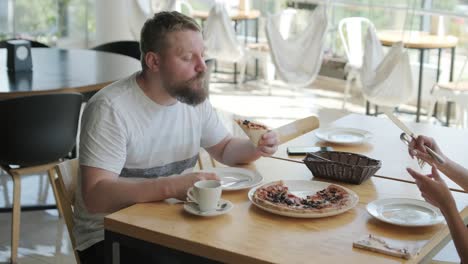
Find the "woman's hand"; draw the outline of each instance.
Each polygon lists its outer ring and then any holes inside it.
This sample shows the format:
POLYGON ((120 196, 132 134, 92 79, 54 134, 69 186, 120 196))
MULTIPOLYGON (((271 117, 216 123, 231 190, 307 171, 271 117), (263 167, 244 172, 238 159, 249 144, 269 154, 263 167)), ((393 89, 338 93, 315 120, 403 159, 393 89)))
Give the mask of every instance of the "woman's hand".
POLYGON ((426 147, 430 148, 431 149, 438 154, 443 158, 446 159, 446 158, 433 138, 428 137, 420 135, 417 138, 412 140, 409 145, 409 154, 413 159, 416 155, 416 157, 421 159, 428 163, 429 164, 437 164, 437 161, 426 151, 426 147))
POLYGON ((431 174, 425 175, 417 172, 410 168, 407 168, 407 170, 411 176, 415 179, 416 184, 421 192, 422 196, 426 201, 439 208, 443 213, 447 212, 455 207, 454 199, 444 180, 440 176, 436 166, 432 166, 432 170, 431 174))

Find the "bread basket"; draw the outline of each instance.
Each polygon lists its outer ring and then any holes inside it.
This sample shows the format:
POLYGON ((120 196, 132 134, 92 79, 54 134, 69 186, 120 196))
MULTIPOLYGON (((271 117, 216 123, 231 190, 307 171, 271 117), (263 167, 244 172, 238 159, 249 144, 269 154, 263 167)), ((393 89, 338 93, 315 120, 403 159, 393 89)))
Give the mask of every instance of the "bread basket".
POLYGON ((314 177, 320 177, 355 184, 359 184, 371 177, 381 168, 381 161, 369 158, 363 155, 348 152, 326 151, 320 151, 313 153, 308 153, 303 161, 312 173, 314 177), (328 160, 328 161, 318 158, 321 157, 328 160), (320 157, 313 157, 318 156, 320 157))

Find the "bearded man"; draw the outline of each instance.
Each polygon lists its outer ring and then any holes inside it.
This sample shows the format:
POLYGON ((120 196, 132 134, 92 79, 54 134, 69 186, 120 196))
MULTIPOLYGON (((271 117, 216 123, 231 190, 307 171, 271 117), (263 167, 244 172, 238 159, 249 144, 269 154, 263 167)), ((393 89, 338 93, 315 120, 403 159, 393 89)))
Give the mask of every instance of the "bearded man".
MULTIPOLYGON (((220 162, 229 165, 234 165, 252 162, 262 156, 270 156, 277 150, 278 138, 275 133, 269 132, 263 135, 256 148, 248 139, 236 138, 229 134, 212 108, 203 85, 206 70, 203 38, 198 24, 191 18, 177 12, 161 12, 148 19, 142 28, 140 42, 142 71, 107 86, 91 98, 83 114, 80 138, 79 157, 80 169, 74 214, 75 225, 74 232, 78 251, 82 263, 103 263, 104 257, 103 242, 104 238, 103 219, 105 214, 111 213, 134 204, 174 198, 185 200, 187 191, 195 182, 204 179, 219 179, 214 173, 192 172, 197 160, 200 148, 206 149, 210 155, 220 162)), ((162 262, 153 258, 167 253, 156 253, 151 256, 131 256, 129 261, 133 263, 162 262)), ((124 253, 120 252, 121 263, 125 263, 124 253)), ((173 263, 177 262, 177 256, 167 261, 173 263)))

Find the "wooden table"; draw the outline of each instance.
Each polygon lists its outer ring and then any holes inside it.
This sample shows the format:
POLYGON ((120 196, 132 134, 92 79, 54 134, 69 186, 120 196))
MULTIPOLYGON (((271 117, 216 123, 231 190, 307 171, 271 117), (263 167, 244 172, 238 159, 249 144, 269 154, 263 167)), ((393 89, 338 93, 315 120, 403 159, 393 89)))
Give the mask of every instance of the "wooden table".
MULTIPOLYGON (((453 81, 453 74, 455 54, 455 49, 458 42, 458 38, 454 36, 444 36, 432 35, 426 32, 414 31, 408 31, 403 33, 399 31, 384 30, 386 31, 379 31, 378 36, 382 44, 386 46, 391 46, 397 42, 403 41, 404 46, 411 49, 418 49, 420 52, 420 61, 417 104, 416 121, 418 123, 420 119, 421 99, 422 91, 423 73, 424 51, 432 49, 438 49, 437 82, 439 77, 440 68, 441 50, 447 48, 451 49, 450 80, 448 81, 453 81)), ((449 117, 448 115, 447 127, 449 123, 449 117)), ((447 114, 450 110, 449 108, 447 114)))
POLYGON ((7 53, 6 49, 0 49, 0 98, 10 98, 20 96, 65 91, 73 91, 81 93, 96 91, 115 81, 128 76, 141 69, 141 65, 139 61, 131 57, 112 53, 90 50, 68 50, 52 48, 32 48, 32 58, 33 68, 32 72, 13 73, 7 72, 6 61, 7 53))
MULTIPOLYGON (((266 212, 251 204, 247 196, 247 190, 231 192, 223 192, 223 198, 232 201, 235 207, 227 214, 211 218, 197 217, 184 212, 181 204, 171 204, 164 202, 159 202, 134 205, 105 217, 106 240, 107 256, 111 256, 112 243, 117 242, 142 249, 150 250, 153 243, 174 249, 228 263, 401 263, 406 261, 401 259, 353 248, 351 244, 362 236, 370 233, 379 236, 411 242, 426 243, 419 254, 412 262, 429 260, 449 240, 448 230, 443 223, 432 227, 408 228, 387 224, 372 218, 367 212, 365 208, 369 202, 377 199, 401 197, 421 199, 419 191, 414 184, 374 177, 360 185, 341 184, 358 193, 360 200, 356 207, 345 213, 336 216, 319 219, 299 219, 280 216, 266 212)), ((265 182, 281 179, 309 180, 312 173, 302 164, 267 158, 262 158, 249 168, 257 170, 263 175, 265 182)), ((454 193, 458 208, 463 211, 463 217, 468 216, 468 195, 461 193, 454 193)))
MULTIPOLYGON (((259 10, 251 9, 253 10, 245 11, 238 10, 234 12, 228 12, 228 13, 230 17, 233 21, 248 20, 253 19, 257 19, 260 17, 260 13, 261 14, 259 10)), ((195 10, 197 11, 193 11, 192 16, 193 18, 198 19, 205 20, 209 17, 209 12, 207 11, 199 11, 195 10)))
MULTIPOLYGON (((406 168, 409 167, 419 169, 416 160, 411 159, 407 151, 407 146, 398 138, 402 131, 387 118, 381 118, 356 114, 350 114, 333 122, 328 126, 346 127, 362 129, 372 132, 373 136, 367 143, 359 145, 341 145, 324 142, 318 139, 313 131, 284 144, 280 146, 278 150, 274 156, 280 158, 286 158, 302 160, 304 156, 288 156, 285 149, 289 146, 332 146, 334 150, 359 153, 382 161, 382 166, 376 175, 393 179, 411 182, 415 180, 407 173, 406 168)), ((406 123, 414 133, 434 137, 444 153, 450 158, 463 166, 468 167, 468 155, 465 154, 468 147, 468 131, 452 128, 435 126, 419 123, 406 123)), ((463 191, 463 189, 448 178, 444 178, 450 188, 453 190, 463 191)), ((430 173, 430 166, 426 165, 423 172, 430 173)))

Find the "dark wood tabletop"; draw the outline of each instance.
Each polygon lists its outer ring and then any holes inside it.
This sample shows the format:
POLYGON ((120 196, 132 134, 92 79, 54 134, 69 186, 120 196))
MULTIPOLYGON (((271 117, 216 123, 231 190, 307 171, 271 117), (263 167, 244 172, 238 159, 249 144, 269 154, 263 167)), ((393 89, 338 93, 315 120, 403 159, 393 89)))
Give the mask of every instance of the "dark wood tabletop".
POLYGON ((30 72, 9 72, 6 65, 7 55, 6 49, 0 49, 0 98, 8 98, 27 95, 42 94, 51 92, 72 91, 83 93, 96 91, 115 81, 130 75, 135 72, 141 70, 141 66, 139 61, 131 57, 113 53, 99 51, 78 49, 36 48, 31 48, 32 56, 33 70, 30 72))

